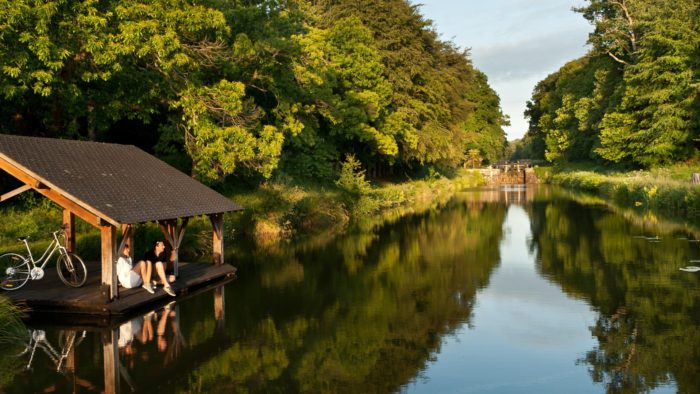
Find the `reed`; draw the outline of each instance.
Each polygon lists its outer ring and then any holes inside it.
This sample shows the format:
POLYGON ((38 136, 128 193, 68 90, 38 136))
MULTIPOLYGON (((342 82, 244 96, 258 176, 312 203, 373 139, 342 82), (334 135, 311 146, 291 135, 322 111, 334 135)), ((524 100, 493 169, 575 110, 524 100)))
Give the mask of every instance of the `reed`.
POLYGON ((12 304, 8 298, 0 295, 0 346, 10 343, 16 343, 21 338, 25 332, 24 326, 21 320, 21 312, 19 308, 12 304))

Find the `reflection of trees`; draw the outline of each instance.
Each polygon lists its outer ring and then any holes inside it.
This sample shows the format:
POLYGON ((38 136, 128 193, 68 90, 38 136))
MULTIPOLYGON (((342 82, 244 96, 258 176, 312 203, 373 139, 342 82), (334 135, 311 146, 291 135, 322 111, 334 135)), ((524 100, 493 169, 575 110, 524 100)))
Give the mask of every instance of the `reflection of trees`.
MULTIPOLYGON (((384 392, 394 391, 411 380, 439 348, 442 336, 469 320, 476 291, 487 284, 489 276, 498 260, 498 248, 506 206, 456 203, 446 209, 410 217, 388 226, 376 228, 372 233, 357 232, 344 237, 327 248, 312 250, 291 247, 286 250, 277 250, 274 257, 260 255, 261 263, 255 265, 255 279, 238 281, 230 289, 227 305, 232 305, 235 311, 228 311, 227 331, 234 343, 187 373, 188 384, 203 392, 222 391, 384 392), (272 280, 277 272, 289 277, 288 263, 296 267, 290 280, 272 280)), ((207 324, 195 323, 199 333, 210 332, 207 324)), ((201 342, 191 337, 190 343, 201 342)))
POLYGON ((678 271, 678 267, 697 257, 697 245, 676 239, 674 234, 666 233, 660 228, 642 228, 620 215, 580 205, 570 200, 553 199, 549 202, 537 202, 528 209, 532 220, 533 246, 537 248, 541 273, 554 280, 571 296, 586 300, 601 314, 591 331, 598 340, 598 347, 589 352, 583 361, 589 364, 593 381, 605 383, 608 392, 615 393, 648 391, 674 379, 680 392, 700 392, 700 323, 700 291, 697 278, 678 271), (661 235, 662 242, 654 243, 633 236, 655 234, 661 235))

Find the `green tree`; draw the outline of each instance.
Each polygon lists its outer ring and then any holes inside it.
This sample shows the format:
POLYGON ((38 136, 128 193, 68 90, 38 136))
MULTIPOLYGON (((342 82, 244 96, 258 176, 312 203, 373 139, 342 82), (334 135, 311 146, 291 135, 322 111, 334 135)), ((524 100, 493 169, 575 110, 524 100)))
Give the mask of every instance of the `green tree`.
POLYGON ((616 111, 606 114, 601 125, 601 147, 596 151, 610 161, 629 161, 645 166, 665 164, 690 157, 696 149, 692 142, 698 137, 699 96, 698 53, 697 49, 700 44, 700 27, 697 21, 700 14, 700 6, 691 2, 665 2, 658 2, 653 18, 643 23, 644 33, 637 46, 635 62, 626 66, 624 77, 624 91, 621 105, 616 111))
MULTIPOLYGON (((492 124, 496 130, 503 124, 503 117, 500 111, 493 111, 495 93, 489 88, 484 76, 473 68, 467 52, 460 50, 450 43, 440 41, 430 23, 420 15, 418 6, 411 5, 406 0, 359 0, 349 1, 327 0, 316 0, 312 2, 318 16, 318 27, 325 28, 332 26, 336 21, 349 16, 356 16, 372 32, 380 58, 384 66, 383 73, 392 88, 387 114, 383 126, 386 134, 397 136, 399 150, 398 162, 407 165, 416 164, 437 164, 454 167, 462 163, 469 141, 484 145, 475 135, 483 132, 489 134, 492 124)), ((501 138, 495 141, 495 148, 489 146, 483 150, 492 156, 491 151, 501 151, 505 145, 505 135, 501 133, 501 138)), ((387 157, 378 157, 375 162, 383 163, 387 157)))
POLYGON ((537 85, 526 111, 531 123, 526 138, 533 153, 546 156, 548 160, 557 162, 594 160, 646 167, 665 164, 687 159, 697 154, 698 120, 700 116, 699 96, 698 47, 700 43, 700 27, 698 23, 700 4, 691 0, 672 1, 630 0, 589 0, 587 5, 576 9, 596 27, 589 37, 592 50, 588 55, 568 63, 537 85))

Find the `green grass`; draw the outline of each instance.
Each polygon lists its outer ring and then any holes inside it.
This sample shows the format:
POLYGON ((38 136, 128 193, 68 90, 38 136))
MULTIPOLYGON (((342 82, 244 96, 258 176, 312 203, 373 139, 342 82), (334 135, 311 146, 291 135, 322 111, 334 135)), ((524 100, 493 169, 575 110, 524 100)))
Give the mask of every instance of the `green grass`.
MULTIPOLYGON (((255 187, 227 186, 221 192, 246 208, 242 213, 230 213, 225 215, 225 245, 235 237, 245 237, 260 243, 273 242, 301 235, 335 234, 344 230, 352 222, 367 223, 386 215, 392 216, 447 200, 458 191, 470 187, 481 185, 485 182, 477 172, 462 170, 447 178, 434 174, 428 179, 396 183, 392 182, 375 182, 359 192, 349 192, 334 184, 318 184, 310 182, 302 182, 286 177, 279 177, 255 187)), ((52 239, 51 232, 61 227, 62 209, 46 199, 29 197, 29 201, 20 201, 0 207, 0 253, 11 252, 26 253, 26 249, 16 238, 22 236, 30 236, 30 245, 34 255, 38 258, 52 239)), ((181 259, 187 261, 207 260, 211 250, 211 225, 206 217, 190 219, 181 248, 181 259)), ((76 218, 76 252, 85 260, 98 260, 100 255, 100 237, 98 229, 76 218)), ((162 234, 156 224, 148 223, 135 226, 136 255, 141 253, 156 239, 162 239, 162 234)))
POLYGON ((24 326, 21 320, 21 312, 17 307, 13 305, 9 299, 1 295, 0 296, 0 345, 15 342, 25 334, 24 326))
POLYGON ((700 172, 700 166, 692 163, 683 163, 677 165, 645 171, 616 171, 593 168, 589 169, 565 168, 554 169, 544 178, 547 182, 571 188, 595 193, 620 205, 653 211, 674 216, 679 216, 694 219, 700 218, 700 186, 691 184, 690 180, 692 172, 700 172))
POLYGON ((16 375, 23 370, 22 359, 12 356, 8 358, 7 354, 16 355, 20 350, 27 333, 26 329, 20 318, 22 312, 8 300, 10 299, 0 295, 0 351, 3 355, 0 359, 0 392, 4 390, 1 389, 12 383, 16 375))
POLYGON ((255 189, 230 189, 223 192, 245 208, 242 214, 232 215, 231 222, 241 234, 261 242, 273 241, 303 234, 336 233, 346 228, 349 223, 365 221, 396 209, 409 207, 446 199, 465 188, 481 185, 485 182, 477 172, 461 171, 451 178, 437 177, 429 179, 397 183, 389 182, 374 182, 368 190, 361 193, 349 193, 334 185, 322 185, 310 183, 300 183, 288 178, 276 179, 265 183, 255 189))

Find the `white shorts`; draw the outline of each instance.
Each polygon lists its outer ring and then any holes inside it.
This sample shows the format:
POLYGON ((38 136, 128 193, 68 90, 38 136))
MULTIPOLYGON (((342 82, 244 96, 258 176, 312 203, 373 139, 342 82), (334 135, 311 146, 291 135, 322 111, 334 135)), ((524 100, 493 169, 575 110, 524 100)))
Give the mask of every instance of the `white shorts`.
POLYGON ((142 280, 140 275, 134 271, 133 270, 128 272, 128 277, 124 276, 120 276, 119 279, 120 284, 125 288, 133 288, 141 285, 142 284, 142 280))

